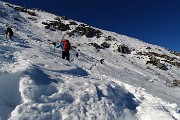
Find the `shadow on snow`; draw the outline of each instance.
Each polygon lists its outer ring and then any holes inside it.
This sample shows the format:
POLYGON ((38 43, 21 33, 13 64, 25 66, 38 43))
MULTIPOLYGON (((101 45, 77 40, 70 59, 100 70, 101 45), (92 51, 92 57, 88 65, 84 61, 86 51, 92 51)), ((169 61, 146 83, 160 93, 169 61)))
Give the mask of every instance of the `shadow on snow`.
POLYGON ((139 105, 139 102, 134 100, 135 96, 132 94, 126 91, 121 87, 119 85, 115 85, 113 86, 109 84, 109 86, 108 84, 106 90, 108 93, 106 96, 103 89, 98 86, 96 86, 97 93, 98 97, 99 102, 100 100, 101 102, 102 98, 106 98, 110 100, 115 106, 115 110, 118 111, 122 111, 124 109, 129 109, 132 113, 136 113, 137 111, 136 107, 140 106, 139 105))
POLYGON ((34 69, 30 69, 25 72, 26 75, 30 75, 29 76, 33 81, 34 79, 34 82, 38 85, 47 85, 53 82, 56 83, 58 83, 58 81, 50 78, 50 76, 44 73, 43 70, 40 70, 42 69, 36 66, 34 67, 32 68, 34 69))
MULTIPOLYGON (((86 71, 81 68, 76 66, 77 67, 73 69, 63 70, 51 70, 45 69, 52 72, 62 73, 71 75, 81 77, 90 75, 86 72, 86 71)), ((68 66, 68 65, 67 64, 67 66, 68 66)))

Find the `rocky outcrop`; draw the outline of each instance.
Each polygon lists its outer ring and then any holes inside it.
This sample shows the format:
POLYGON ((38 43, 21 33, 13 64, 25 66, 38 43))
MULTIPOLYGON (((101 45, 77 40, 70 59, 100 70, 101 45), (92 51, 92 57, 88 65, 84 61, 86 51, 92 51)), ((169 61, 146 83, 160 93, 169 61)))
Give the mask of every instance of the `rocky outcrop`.
POLYGON ((176 87, 176 86, 180 86, 180 80, 173 80, 172 84, 176 87))
POLYGON ((174 52, 170 52, 175 55, 180 56, 180 52, 172 51, 174 52))
POLYGON ((79 24, 81 25, 76 26, 76 28, 72 31, 69 33, 67 33, 71 36, 77 34, 81 36, 85 35, 87 38, 91 38, 96 37, 98 38, 101 37, 102 34, 100 30, 97 30, 89 26, 84 24, 79 24))
POLYGON ((65 16, 62 16, 61 19, 64 20, 68 20, 70 19, 65 16))
POLYGON ((95 33, 96 37, 99 38, 101 37, 102 33, 100 30, 96 30, 95 33))
POLYGON ((21 20, 16 17, 13 17, 13 19, 19 22, 23 22, 21 20))
POLYGON ((11 8, 13 8, 15 7, 7 3, 5 5, 11 8))
POLYGON ((69 25, 67 24, 65 24, 60 21, 52 21, 48 22, 42 22, 42 24, 44 24, 46 29, 49 29, 54 30, 52 29, 57 30, 65 31, 70 29, 69 25))
POLYGON ((121 53, 130 53, 130 51, 128 47, 124 45, 120 45, 119 44, 118 49, 117 51, 121 53))
POLYGON ((104 42, 100 45, 104 48, 109 48, 110 46, 111 45, 106 42, 104 42))
POLYGON ((102 47, 96 43, 88 43, 88 45, 91 45, 97 49, 103 49, 103 47, 102 47))
POLYGON ((76 22, 72 21, 70 21, 69 24, 72 25, 78 25, 76 22))
POLYGON ((4 4, 7 6, 13 8, 18 11, 20 12, 24 12, 27 13, 32 16, 36 16, 38 15, 34 12, 29 11, 27 8, 23 7, 13 7, 15 6, 8 4, 4 4))
POLYGON ((143 52, 145 53, 141 52, 138 52, 137 55, 142 55, 147 56, 151 59, 153 55, 156 59, 156 57, 163 58, 163 60, 160 60, 166 62, 172 65, 179 67, 180 66, 180 62, 178 62, 179 60, 177 58, 168 56, 169 55, 164 54, 160 54, 153 52, 143 52))
POLYGON ((23 7, 14 7, 14 9, 20 12, 24 12, 27 13, 32 16, 37 16, 35 12, 28 11, 27 8, 23 7))
POLYGON ((36 21, 37 19, 32 17, 28 17, 26 18, 32 21, 36 21))
POLYGON ((105 41, 117 41, 114 37, 110 36, 106 36, 108 37, 105 37, 105 41))
POLYGON ((95 30, 90 27, 89 27, 84 24, 80 24, 80 25, 75 28, 75 29, 78 33, 79 34, 82 36, 84 35, 89 38, 91 38, 95 36, 95 30))
POLYGON ((161 63, 159 59, 158 60, 155 56, 151 56, 153 57, 150 57, 150 61, 147 61, 146 64, 150 64, 148 63, 152 64, 158 68, 163 70, 167 70, 167 69, 166 65, 161 63))

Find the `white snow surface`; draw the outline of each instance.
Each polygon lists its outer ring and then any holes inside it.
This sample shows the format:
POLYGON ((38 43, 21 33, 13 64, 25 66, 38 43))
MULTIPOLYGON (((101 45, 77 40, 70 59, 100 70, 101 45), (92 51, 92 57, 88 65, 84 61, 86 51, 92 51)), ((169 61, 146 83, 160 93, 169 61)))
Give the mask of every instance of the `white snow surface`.
MULTIPOLYGON (((53 31, 45 28, 42 22, 51 21, 57 16, 43 11, 33 10, 28 10, 35 12, 38 16, 31 16, 26 13, 17 11, 0 1, 0 120, 86 120, 180 120, 180 87, 170 87, 166 84, 180 78, 180 68, 168 65, 168 70, 161 70, 150 64, 146 65, 147 57, 141 55, 139 59, 134 53, 137 51, 145 52, 147 47, 151 47, 151 51, 161 54, 165 54, 178 59, 180 58, 172 54, 167 50, 159 46, 149 44, 133 38, 107 31, 101 29, 103 36, 99 38, 94 37, 90 38, 83 36, 65 37, 70 40, 71 44, 77 47, 70 51, 71 57, 70 62, 61 58, 61 49, 55 49, 55 54, 53 46, 48 43, 48 40, 55 41, 60 40, 65 33, 59 30, 53 31), (118 41, 110 41, 111 48, 96 50, 93 46, 86 44, 92 42, 100 44, 104 41, 104 36, 113 36, 118 41), (135 50, 129 54, 118 53, 116 49, 119 44, 124 44, 135 50), (8 26, 12 27, 15 36, 10 40, 5 38, 4 32, 8 26), (36 18, 35 22, 27 18, 28 17, 36 18), (100 64, 99 59, 104 59, 104 63, 100 64), (79 58, 75 57, 77 50, 79 53, 79 58)), ((73 20, 62 20, 66 24, 73 20)), ((76 23, 81 24, 81 23, 75 21, 76 23)))

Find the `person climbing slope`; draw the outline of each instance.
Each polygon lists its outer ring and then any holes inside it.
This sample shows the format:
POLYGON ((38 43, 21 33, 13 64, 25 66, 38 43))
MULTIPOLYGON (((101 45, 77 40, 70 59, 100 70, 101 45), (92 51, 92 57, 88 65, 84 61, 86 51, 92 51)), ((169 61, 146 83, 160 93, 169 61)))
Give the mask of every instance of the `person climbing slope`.
POLYGON ((8 38, 11 39, 13 35, 13 32, 11 28, 9 27, 8 27, 5 33, 6 39, 8 38))
POLYGON ((61 47, 62 49, 62 58, 68 60, 69 62, 70 58, 70 54, 69 52, 71 49, 71 45, 69 41, 70 40, 64 39, 62 39, 60 43, 56 43, 55 47, 57 48, 61 47))

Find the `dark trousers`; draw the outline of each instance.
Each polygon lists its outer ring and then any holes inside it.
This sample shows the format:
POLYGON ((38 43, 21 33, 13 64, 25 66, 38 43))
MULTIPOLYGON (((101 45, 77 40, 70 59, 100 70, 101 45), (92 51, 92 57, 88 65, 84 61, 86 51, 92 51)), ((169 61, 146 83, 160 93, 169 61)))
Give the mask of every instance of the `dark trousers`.
POLYGON ((7 38, 11 39, 13 35, 13 33, 11 32, 6 32, 5 37, 6 35, 6 40, 7 38))
POLYGON ((68 60, 69 61, 70 60, 70 56, 69 51, 62 51, 62 58, 68 60))

